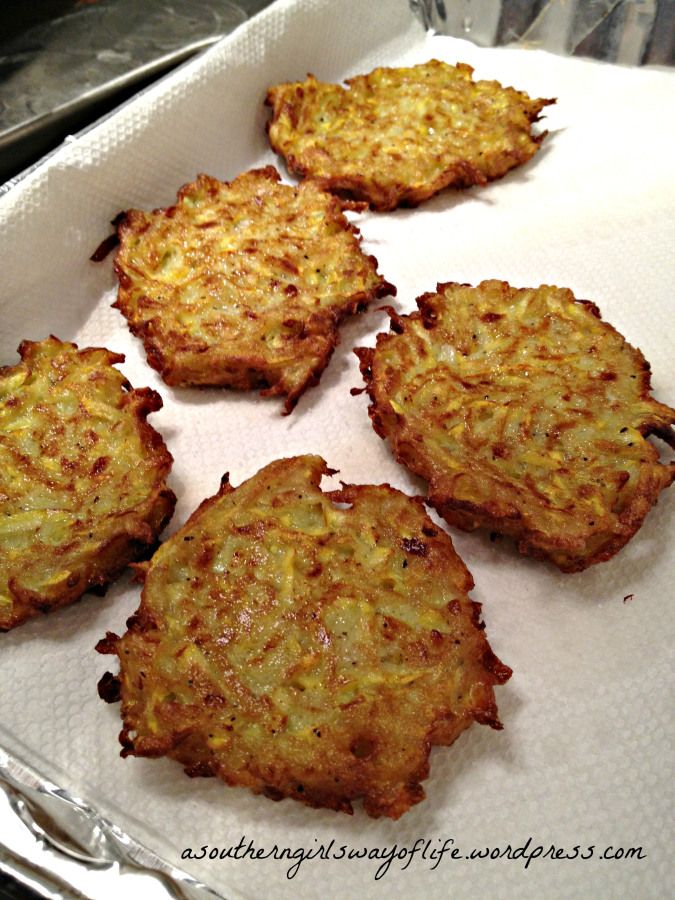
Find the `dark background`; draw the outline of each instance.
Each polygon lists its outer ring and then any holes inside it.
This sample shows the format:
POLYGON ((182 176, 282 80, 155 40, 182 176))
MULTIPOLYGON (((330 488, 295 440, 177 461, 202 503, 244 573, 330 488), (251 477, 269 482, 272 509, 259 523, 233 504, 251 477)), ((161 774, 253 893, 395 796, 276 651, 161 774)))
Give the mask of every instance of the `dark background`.
MULTIPOLYGON (((132 83, 107 96, 88 102, 59 115, 57 120, 45 124, 25 135, 12 136, 11 143, 2 144, 1 134, 4 130, 2 119, 2 102, 0 102, 0 184, 17 175, 59 145, 67 135, 75 133, 105 115, 173 67, 170 63, 147 77, 137 77, 132 83)), ((4 2, 0 0, 0 82, 16 68, 16 63, 12 63, 12 56, 18 46, 29 56, 37 57, 40 51, 39 31, 34 35, 33 30, 70 14, 85 11, 94 7, 115 7, 119 0, 23 0, 19 2, 4 2)), ((249 18, 269 4, 272 0, 229 0, 233 4, 245 12, 249 18)), ((158 0, 138 0, 133 12, 139 16, 147 9, 149 21, 154 8, 156 19, 158 0)), ((195 0, 195 10, 208 9, 208 0, 195 0)), ((185 43, 192 43, 191 36, 187 34, 185 43)))

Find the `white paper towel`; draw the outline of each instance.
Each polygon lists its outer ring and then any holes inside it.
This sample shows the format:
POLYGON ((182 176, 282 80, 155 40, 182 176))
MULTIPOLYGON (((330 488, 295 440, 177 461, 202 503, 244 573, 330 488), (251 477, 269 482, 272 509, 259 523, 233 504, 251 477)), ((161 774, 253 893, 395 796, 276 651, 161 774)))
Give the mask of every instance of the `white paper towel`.
MULTIPOLYGON (((199 170, 227 179, 254 165, 278 161, 266 146, 263 101, 267 86, 312 72, 322 80, 341 79, 381 64, 408 64, 433 58, 474 64, 477 77, 497 79, 536 96, 559 98, 542 125, 551 132, 534 160, 485 188, 443 193, 416 210, 357 216, 367 251, 377 255, 383 275, 399 287, 398 309, 411 310, 416 296, 443 280, 472 282, 499 276, 520 287, 555 282, 598 304, 602 312, 652 363, 655 395, 673 405, 672 275, 675 119, 667 114, 675 82, 671 72, 627 69, 524 50, 482 49, 456 39, 425 36, 404 1, 301 0, 278 3, 198 60, 191 62, 88 133, 69 144, 0 201, 0 361, 13 364, 18 341, 53 334, 126 353, 123 369, 135 386, 151 385, 162 394, 166 407, 152 418, 176 459, 170 483, 180 498, 170 531, 175 530, 202 498, 215 492, 224 470, 236 485, 274 458, 305 452, 320 452, 346 482, 384 482, 418 493, 423 485, 399 466, 369 425, 366 396, 350 397, 349 388, 362 385, 352 347, 371 343, 388 320, 376 310, 350 320, 320 386, 307 392, 290 418, 280 416, 281 403, 248 393, 170 389, 157 378, 116 310, 110 261, 94 266, 88 259, 120 209, 166 205, 199 170)), ((474 575, 491 645, 515 674, 497 693, 504 732, 475 726, 452 747, 434 749, 426 799, 396 823, 311 810, 291 801, 276 804, 210 780, 189 780, 173 762, 118 758, 119 707, 106 707, 96 696, 96 682, 109 663, 92 649, 107 629, 123 632, 125 619, 138 605, 139 589, 123 577, 102 600, 93 598, 0 637, 0 741, 99 809, 137 839, 228 897, 666 897, 672 880, 672 532, 675 497, 665 494, 637 537, 613 560, 572 577, 518 555, 505 541, 493 545, 485 536, 453 533, 455 544, 474 575), (269 853, 275 845, 296 853, 330 845, 339 859, 304 860, 294 878, 286 877, 293 860, 180 860, 183 848, 236 846, 242 837, 269 853), (555 846, 576 859, 450 859, 448 851, 435 868, 429 853, 451 837, 463 857, 475 848, 518 848, 531 837, 529 848, 555 846), (350 850, 404 850, 429 839, 428 854, 394 860, 384 877, 374 879, 382 860, 346 858, 350 850), (606 846, 642 848, 643 859, 600 859, 606 846)))

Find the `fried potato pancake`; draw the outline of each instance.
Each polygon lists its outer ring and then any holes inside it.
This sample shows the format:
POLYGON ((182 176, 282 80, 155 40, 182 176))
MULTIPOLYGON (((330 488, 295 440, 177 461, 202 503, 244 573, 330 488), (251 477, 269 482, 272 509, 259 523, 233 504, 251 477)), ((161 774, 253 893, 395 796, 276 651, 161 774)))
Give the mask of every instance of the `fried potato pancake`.
POLYGON ((388 486, 343 486, 342 490, 323 494, 319 486, 322 475, 332 472, 318 455, 276 460, 233 491, 225 476, 219 494, 203 502, 180 531, 162 545, 148 565, 140 607, 122 638, 109 633, 97 649, 119 656, 120 676, 105 675, 98 688, 105 700, 122 699, 122 756, 169 756, 181 762, 189 775, 218 776, 228 784, 244 786, 277 800, 290 796, 308 805, 352 813, 351 801, 362 797, 369 815, 397 818, 425 796, 419 782, 427 777, 430 745, 448 745, 474 721, 500 728, 492 685, 504 683, 511 673, 492 653, 480 622, 480 605, 467 598, 473 581, 446 534, 431 523, 419 498, 412 499, 388 486))
POLYGON ((116 304, 128 321, 132 332, 143 339, 149 362, 169 385, 224 386, 242 389, 266 388, 262 394, 287 396, 285 411, 290 412, 305 388, 317 383, 338 342, 338 324, 347 315, 361 310, 373 299, 396 291, 377 272, 377 260, 361 251, 357 229, 346 220, 339 201, 312 183, 295 188, 281 183, 273 166, 247 172, 228 184, 202 174, 179 191, 176 206, 151 212, 129 210, 118 223, 119 248, 114 265, 120 282, 116 304))
POLYGON ((456 66, 434 60, 409 68, 377 68, 369 74, 346 80, 347 87, 321 82, 311 75, 303 82, 281 84, 269 89, 265 103, 273 108, 268 130, 271 147, 285 158, 290 171, 316 179, 325 188, 367 201, 374 210, 387 211, 402 205, 415 206, 447 187, 465 187, 499 178, 512 168, 532 158, 545 134, 532 135, 531 124, 537 121, 542 108, 556 101, 538 99, 494 81, 472 81, 473 67, 460 63, 456 66))
POLYGON ((675 411, 651 398, 649 363, 613 327, 601 320, 598 308, 588 301, 576 300, 570 290, 547 286, 520 290, 493 279, 477 286, 439 283, 436 293, 423 294, 417 301, 419 311, 404 317, 393 316, 390 334, 378 334, 376 349, 356 349, 372 403, 369 411, 376 433, 388 438, 397 459, 429 482, 429 501, 448 522, 467 530, 483 527, 515 538, 522 553, 550 560, 565 572, 575 572, 612 557, 636 532, 660 494, 675 478, 675 463, 660 464, 657 448, 646 438, 653 433, 672 444, 675 411))
POLYGON ((165 482, 173 461, 160 435, 145 421, 148 414, 162 407, 161 397, 149 388, 134 390, 114 366, 125 358, 100 347, 78 350, 77 346, 52 337, 39 342, 24 341, 19 348, 21 363, 0 369, 0 630, 5 631, 39 614, 73 602, 90 588, 102 588, 131 562, 146 555, 172 514, 176 498, 165 482))

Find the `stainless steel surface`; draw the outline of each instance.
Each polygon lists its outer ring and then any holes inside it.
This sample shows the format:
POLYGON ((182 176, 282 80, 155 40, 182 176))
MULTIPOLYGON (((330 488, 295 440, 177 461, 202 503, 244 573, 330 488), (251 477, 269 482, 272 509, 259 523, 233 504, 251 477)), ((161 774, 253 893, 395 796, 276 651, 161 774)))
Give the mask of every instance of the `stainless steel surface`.
POLYGON ((410 0, 410 5, 426 27, 442 34, 467 38, 482 46, 498 46, 512 44, 535 47, 566 55, 588 56, 611 62, 630 65, 675 65, 675 2, 671 0, 410 0))
MULTIPOLYGON (((30 28, 9 42, 0 45, 0 181, 36 158, 65 135, 101 114, 105 101, 112 102, 151 80, 211 44, 246 20, 247 14, 241 6, 230 0, 216 0, 203 4, 182 0, 147 0, 143 4, 131 0, 101 0, 96 4, 79 6, 63 15, 30 28)), ((5 19, 11 13, 5 8, 1 15, 5 19)))

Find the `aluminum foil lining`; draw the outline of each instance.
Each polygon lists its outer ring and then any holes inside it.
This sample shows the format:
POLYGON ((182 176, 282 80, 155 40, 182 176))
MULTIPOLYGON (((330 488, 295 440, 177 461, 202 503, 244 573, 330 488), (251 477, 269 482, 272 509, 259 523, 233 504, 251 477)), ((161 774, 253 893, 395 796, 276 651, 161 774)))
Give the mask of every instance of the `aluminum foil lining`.
POLYGON ((147 900, 171 897, 186 900, 219 897, 206 886, 167 863, 139 844, 81 800, 62 789, 19 760, 0 748, 0 833, 4 837, 0 846, 0 872, 8 875, 39 896, 54 899, 110 896, 110 890, 147 900))
POLYGON ((675 65, 675 3, 671 0, 410 0, 410 6, 426 27, 442 34, 469 39, 481 46, 500 46, 512 44, 542 49, 565 55, 584 56, 626 65, 675 65))

